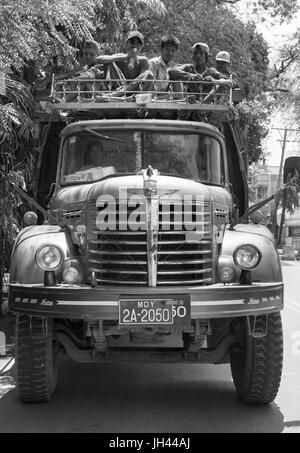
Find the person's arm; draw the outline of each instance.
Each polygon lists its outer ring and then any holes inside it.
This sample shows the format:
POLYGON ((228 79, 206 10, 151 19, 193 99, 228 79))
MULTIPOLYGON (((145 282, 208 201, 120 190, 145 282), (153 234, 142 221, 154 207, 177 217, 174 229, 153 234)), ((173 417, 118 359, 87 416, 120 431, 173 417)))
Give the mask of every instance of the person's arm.
POLYGON ((227 85, 228 86, 233 87, 233 81, 231 79, 227 78, 222 78, 218 79, 211 76, 206 76, 205 78, 204 76, 204 81, 208 82, 219 83, 223 85, 227 85))
POLYGON ((232 87, 233 87, 233 82, 230 78, 226 78, 218 71, 213 68, 210 68, 209 73, 208 75, 204 77, 204 81, 216 83, 221 83, 219 84, 226 85, 232 87))
POLYGON ((110 55, 103 55, 96 58, 96 64, 106 64, 116 62, 126 61, 128 57, 128 54, 120 53, 116 54, 110 55))
POLYGON ((191 81, 199 81, 203 80, 202 76, 194 71, 194 69, 192 65, 180 65, 172 67, 168 71, 170 80, 191 81))

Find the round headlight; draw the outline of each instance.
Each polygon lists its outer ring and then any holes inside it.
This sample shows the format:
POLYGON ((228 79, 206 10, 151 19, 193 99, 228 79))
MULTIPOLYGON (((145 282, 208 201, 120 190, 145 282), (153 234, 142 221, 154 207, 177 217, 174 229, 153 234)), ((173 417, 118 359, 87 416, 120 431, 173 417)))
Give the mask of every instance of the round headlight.
POLYGON ((61 250, 56 246, 52 245, 48 245, 40 247, 36 253, 36 262, 38 266, 42 269, 46 271, 51 271, 56 270, 61 266, 63 259, 63 254, 61 250))
POLYGON ((242 269, 247 270, 249 270, 255 268, 258 264, 260 260, 261 256, 259 251, 258 250, 255 246, 248 244, 244 244, 246 245, 239 246, 235 251, 233 255, 235 263, 242 269))

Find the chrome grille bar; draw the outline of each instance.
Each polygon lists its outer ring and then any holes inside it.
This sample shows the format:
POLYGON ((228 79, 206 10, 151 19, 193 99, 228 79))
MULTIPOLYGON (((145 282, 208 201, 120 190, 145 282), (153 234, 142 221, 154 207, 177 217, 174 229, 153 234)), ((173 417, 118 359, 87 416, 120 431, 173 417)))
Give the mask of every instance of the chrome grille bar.
POLYGON ((169 279, 169 280, 158 281, 158 285, 160 286, 165 285, 172 285, 170 286, 180 285, 184 286, 185 285, 200 285, 212 283, 212 278, 200 279, 182 280, 178 280, 177 277, 175 281, 175 279, 173 280, 169 279))
POLYGON ((168 271, 158 271, 158 275, 173 275, 190 274, 199 274, 204 273, 211 272, 211 269, 200 269, 198 270, 188 270, 168 271))
MULTIPOLYGON (((163 222, 162 213, 162 204, 157 197, 148 197, 148 201, 145 205, 148 231, 141 230, 137 231, 125 230, 119 230, 120 223, 115 231, 108 230, 102 231, 95 229, 95 220, 100 209, 96 210, 94 205, 90 203, 87 216, 90 227, 88 241, 88 271, 90 276, 93 271, 99 285, 161 286, 196 285, 202 285, 212 283, 212 222, 210 208, 210 203, 205 203, 199 220, 196 225, 200 227, 200 231, 196 230, 189 231, 189 227, 194 224, 195 205, 191 205, 184 211, 190 213, 191 217, 179 231, 180 222, 172 212, 166 222, 163 222)), ((128 217, 133 208, 128 207, 128 217)), ((123 215, 122 220, 122 229, 125 223, 123 215)))
POLYGON ((180 261, 178 260, 170 261, 172 260, 164 261, 160 261, 159 263, 160 267, 162 265, 183 265, 196 264, 200 264, 211 263, 212 261, 211 259, 205 260, 204 259, 196 260, 192 259, 194 260, 184 260, 180 261))

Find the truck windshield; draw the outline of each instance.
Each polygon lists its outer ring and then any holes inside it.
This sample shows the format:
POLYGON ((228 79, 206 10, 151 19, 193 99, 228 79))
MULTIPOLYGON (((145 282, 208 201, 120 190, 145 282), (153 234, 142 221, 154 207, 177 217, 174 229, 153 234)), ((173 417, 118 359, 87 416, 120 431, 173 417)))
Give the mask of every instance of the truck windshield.
POLYGON ((167 132, 155 131, 129 131, 95 129, 88 131, 84 130, 68 137, 64 140, 61 184, 70 184, 96 181, 106 176, 116 174, 134 174, 151 165, 154 169, 158 169, 161 174, 177 176, 210 184, 223 185, 225 181, 223 157, 220 145, 216 139, 205 134, 167 132))

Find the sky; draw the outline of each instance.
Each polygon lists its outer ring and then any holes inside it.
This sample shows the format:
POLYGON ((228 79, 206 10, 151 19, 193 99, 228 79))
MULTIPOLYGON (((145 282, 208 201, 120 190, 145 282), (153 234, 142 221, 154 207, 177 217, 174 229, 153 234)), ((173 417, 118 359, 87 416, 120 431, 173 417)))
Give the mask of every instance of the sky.
MULTIPOLYGON (((289 23, 288 21, 281 24, 272 20, 266 15, 260 15, 256 23, 258 31, 262 33, 269 46, 269 53, 270 65, 273 65, 279 57, 279 51, 282 43, 287 42, 289 37, 299 28, 300 20, 300 10, 289 23)), ((300 129, 300 125, 296 123, 292 116, 287 112, 274 112, 272 118, 268 136, 264 143, 264 149, 269 155, 266 161, 268 165, 280 166, 282 150, 281 144, 284 132, 283 130, 280 131, 275 128, 282 128, 287 127, 293 129, 300 129)), ((296 149, 300 149, 300 134, 289 130, 287 137, 288 141, 286 145, 286 155, 296 149)), ((239 4, 238 9, 245 20, 254 18, 251 14, 251 1, 247 0, 242 0, 239 4)), ((299 8, 300 9, 300 0, 298 0, 299 8)))

